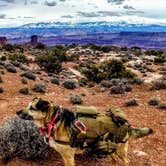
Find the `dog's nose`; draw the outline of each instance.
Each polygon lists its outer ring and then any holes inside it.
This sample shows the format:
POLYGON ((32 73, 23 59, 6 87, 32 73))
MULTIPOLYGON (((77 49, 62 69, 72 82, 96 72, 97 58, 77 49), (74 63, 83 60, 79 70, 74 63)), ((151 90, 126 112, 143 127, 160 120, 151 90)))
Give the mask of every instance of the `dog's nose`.
POLYGON ((23 110, 20 110, 15 113, 18 115, 19 115, 23 113, 23 110))

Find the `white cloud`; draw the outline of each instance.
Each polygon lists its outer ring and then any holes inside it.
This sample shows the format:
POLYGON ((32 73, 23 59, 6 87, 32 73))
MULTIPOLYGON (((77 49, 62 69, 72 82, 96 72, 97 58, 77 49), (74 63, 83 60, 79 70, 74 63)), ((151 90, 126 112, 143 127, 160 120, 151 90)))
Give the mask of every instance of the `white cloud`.
POLYGON ((0 15, 5 14, 5 19, 0 20, 0 27, 5 26, 11 26, 24 24, 33 22, 52 21, 68 21, 72 22, 93 21, 125 21, 133 23, 137 22, 142 23, 144 22, 149 23, 166 23, 166 0, 119 0, 109 0, 115 3, 108 3, 108 0, 49 0, 0 0, 0 15), (10 19, 14 17, 16 19, 10 19), (122 4, 119 2, 123 2, 122 4))

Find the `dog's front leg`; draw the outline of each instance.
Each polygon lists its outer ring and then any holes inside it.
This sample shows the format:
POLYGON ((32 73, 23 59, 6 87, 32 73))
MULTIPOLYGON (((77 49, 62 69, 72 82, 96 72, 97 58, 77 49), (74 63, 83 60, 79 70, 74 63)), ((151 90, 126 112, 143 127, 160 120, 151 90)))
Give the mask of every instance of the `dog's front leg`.
POLYGON ((75 153, 75 149, 70 147, 69 145, 65 145, 61 144, 55 142, 53 138, 50 138, 49 143, 49 145, 61 155, 64 161, 65 166, 73 166, 75 165, 74 160, 75 153))

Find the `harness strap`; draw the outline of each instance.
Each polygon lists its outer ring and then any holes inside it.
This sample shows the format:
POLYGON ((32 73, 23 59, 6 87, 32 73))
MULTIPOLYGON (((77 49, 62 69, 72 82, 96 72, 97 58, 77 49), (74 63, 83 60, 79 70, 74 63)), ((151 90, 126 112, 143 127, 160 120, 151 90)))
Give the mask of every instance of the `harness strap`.
POLYGON ((57 140, 55 140, 56 143, 64 145, 72 145, 70 144, 72 143, 63 141, 57 140))
POLYGON ((52 130, 54 129, 56 132, 57 128, 55 123, 54 125, 54 123, 58 117, 59 115, 59 111, 57 111, 55 115, 51 121, 45 126, 47 127, 41 127, 39 131, 41 134, 45 134, 43 133, 47 132, 47 136, 46 137, 48 138, 48 142, 49 141, 51 134, 52 130))
POLYGON ((85 124, 82 122, 78 120, 75 120, 74 122, 74 126, 81 132, 91 131, 90 130, 90 128, 87 128, 85 124))

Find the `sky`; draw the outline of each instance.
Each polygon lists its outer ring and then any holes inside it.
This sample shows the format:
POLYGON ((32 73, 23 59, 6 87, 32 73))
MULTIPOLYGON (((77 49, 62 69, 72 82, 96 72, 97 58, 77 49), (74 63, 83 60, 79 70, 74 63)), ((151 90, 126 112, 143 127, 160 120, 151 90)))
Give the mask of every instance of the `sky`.
POLYGON ((97 21, 118 22, 122 22, 138 24, 162 24, 166 25, 166 0, 0 0, 0 27, 13 27, 22 25, 30 23, 45 22, 68 22, 72 24, 80 22, 93 22, 97 21))

